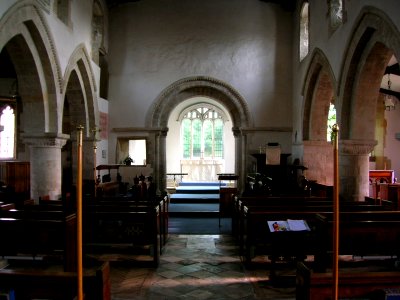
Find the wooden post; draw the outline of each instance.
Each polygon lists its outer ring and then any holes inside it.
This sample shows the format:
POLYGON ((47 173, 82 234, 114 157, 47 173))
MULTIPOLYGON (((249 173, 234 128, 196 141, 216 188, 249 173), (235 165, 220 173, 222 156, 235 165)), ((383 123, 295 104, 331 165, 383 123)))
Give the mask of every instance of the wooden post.
POLYGON ((82 139, 83 131, 83 126, 78 126, 77 129, 77 185, 76 183, 77 189, 77 196, 76 194, 77 200, 77 286, 78 284, 77 292, 78 290, 77 299, 79 300, 83 300, 83 278, 82 255, 82 145, 83 137, 82 139))
POLYGON ((338 300, 339 273, 338 268, 339 244, 339 189, 338 154, 338 136, 339 128, 336 123, 332 128, 333 132, 334 152, 334 185, 333 196, 334 206, 333 229, 333 262, 332 271, 333 281, 332 300, 338 300))

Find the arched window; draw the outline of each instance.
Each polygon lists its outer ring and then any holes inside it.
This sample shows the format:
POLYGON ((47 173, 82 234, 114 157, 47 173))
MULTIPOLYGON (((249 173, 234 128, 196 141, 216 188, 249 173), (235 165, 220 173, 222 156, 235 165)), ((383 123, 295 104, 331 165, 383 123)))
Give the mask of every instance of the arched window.
POLYGON ((216 108, 202 105, 194 108, 184 113, 181 123, 182 156, 185 159, 198 159, 202 158, 215 159, 222 159, 224 155, 223 138, 223 129, 224 123, 222 115, 216 108))
POLYGON ((337 29, 344 21, 344 14, 343 1, 341 0, 329 0, 329 4, 328 6, 329 12, 328 12, 330 24, 330 30, 333 31, 337 29))
POLYGON ((327 124, 327 141, 332 141, 332 132, 333 134, 332 127, 335 123, 336 125, 336 109, 334 105, 334 104, 331 103, 329 108, 327 124))
POLYGON ((301 11, 300 19, 300 23, 299 48, 299 53, 300 61, 302 61, 307 55, 309 51, 309 4, 306 0, 303 4, 301 11))
POLYGON ((9 105, 5 105, 0 108, 1 112, 0 119, 0 159, 11 159, 15 158, 15 113, 13 108, 9 105))

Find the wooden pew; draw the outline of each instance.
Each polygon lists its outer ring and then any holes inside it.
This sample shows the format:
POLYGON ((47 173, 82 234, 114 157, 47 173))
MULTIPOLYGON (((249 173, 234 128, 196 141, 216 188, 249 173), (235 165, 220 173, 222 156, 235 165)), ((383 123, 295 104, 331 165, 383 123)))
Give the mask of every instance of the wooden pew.
POLYGON ((158 266, 161 250, 159 225, 160 215, 159 206, 143 209, 136 211, 86 211, 84 214, 84 224, 83 243, 85 248, 88 253, 95 253, 99 251, 104 252, 110 251, 123 252, 130 254, 137 254, 139 249, 141 254, 146 253, 151 259, 153 266, 158 266))
POLYGON ((309 254, 314 254, 318 245, 316 242, 316 231, 315 227, 318 222, 317 214, 323 212, 319 210, 315 211, 308 210, 302 211, 260 211, 245 207, 239 242, 240 253, 244 256, 244 260, 247 265, 250 265, 253 257, 260 255, 269 255, 274 262, 278 256, 292 256, 303 257, 309 254), (268 221, 288 220, 286 219, 304 220, 307 222, 311 230, 310 232, 285 232, 283 236, 280 232, 270 232, 268 225, 268 221))
POLYGON ((159 216, 160 232, 160 237, 161 239, 160 244, 161 248, 165 245, 168 239, 169 233, 169 206, 170 200, 168 195, 161 197, 155 197, 152 201, 146 200, 137 200, 131 197, 126 197, 122 196, 116 197, 104 197, 94 198, 88 199, 87 203, 84 207, 85 210, 99 210, 127 211, 132 210, 137 211, 141 209, 139 208, 144 208, 158 206, 160 212, 159 216), (102 205, 105 208, 101 208, 102 205))
MULTIPOLYGON (((381 256, 400 257, 400 211, 369 211, 367 212, 341 212, 339 216, 339 255, 367 256, 381 256)), ((317 228, 317 238, 320 244, 319 250, 315 256, 315 269, 319 271, 325 271, 332 261, 331 256, 333 228, 332 214, 327 213, 318 215, 318 219, 321 223, 317 228)))
POLYGON ((76 269, 76 229, 77 223, 76 218, 76 214, 71 214, 67 215, 63 212, 55 211, 33 211, 29 212, 17 210, 1 211, 0 224, 0 231, 2 234, 2 242, 0 248, 0 256, 17 258, 29 256, 33 259, 59 259, 63 261, 65 271, 72 271, 76 269))
MULTIPOLYGON (((339 284, 338 295, 340 299, 385 299, 385 289, 395 289, 399 290, 400 284, 400 271, 391 270, 385 271, 367 271, 363 270, 350 272, 345 270, 339 270, 339 284)), ((318 273, 314 272, 302 262, 298 262, 296 273, 296 300, 310 300, 331 299, 332 295, 333 281, 332 273, 318 273)))
MULTIPOLYGON (((49 271, 36 269, 6 268, 0 270, 0 289, 3 291, 13 291, 15 299, 48 299, 67 300, 76 299, 77 291, 77 272, 49 271)), ((108 262, 104 262, 101 266, 88 268, 85 268, 83 274, 83 290, 85 300, 111 300, 110 267, 108 262)))
MULTIPOLYGON (((243 229, 244 207, 250 208, 254 211, 276 212, 283 211, 308 211, 315 212, 320 211, 333 212, 333 204, 331 199, 324 197, 235 197, 234 202, 235 206, 234 213, 232 217, 232 231, 234 236, 240 241, 240 235, 243 234, 243 229)), ((367 202, 341 202, 341 209, 347 211, 363 211, 382 210, 386 208, 380 205, 374 204, 367 202)))
POLYGON ((234 206, 233 210, 232 221, 232 232, 235 237, 239 238, 241 223, 243 215, 243 210, 244 206, 261 207, 269 208, 278 207, 280 208, 285 207, 285 210, 294 210, 290 207, 305 207, 309 205, 316 205, 320 206, 325 205, 332 205, 332 199, 325 197, 287 197, 255 196, 250 196, 240 197, 236 195, 232 201, 234 206))
MULTIPOLYGON (((329 246, 328 236, 332 236, 321 222, 320 215, 332 217, 333 213, 331 206, 316 206, 280 207, 271 207, 249 206, 244 205, 243 208, 238 235, 240 253, 245 256, 245 263, 250 263, 252 259, 257 253, 257 249, 263 249, 260 254, 268 254, 267 251, 271 251, 271 238, 276 236, 270 233, 267 224, 268 221, 292 219, 301 219, 309 223, 312 232, 307 235, 307 243, 301 243, 307 246, 304 250, 305 254, 310 254, 321 255, 326 252, 329 246), (265 245, 269 245, 269 249, 265 250, 265 245), (316 252, 314 252, 318 249, 324 249, 316 252)), ((365 229, 370 231, 373 229, 367 229, 371 221, 375 221, 374 226, 380 226, 380 230, 391 225, 387 222, 394 221, 400 221, 400 212, 394 211, 358 211, 353 208, 346 212, 341 212, 341 219, 349 223, 357 221, 357 226, 360 226, 359 230, 365 229), (386 219, 386 223, 382 221, 386 219)), ((358 240, 358 238, 351 238, 355 233, 348 230, 353 227, 349 225, 346 232, 350 235, 349 239, 353 241, 358 240)), ((397 230, 400 231, 400 225, 394 229, 388 227, 388 232, 396 231, 392 235, 397 234, 397 230)), ((395 241, 393 235, 390 240, 397 245, 400 245, 400 233, 399 240, 395 241)), ((281 252, 286 248, 291 249, 293 248, 282 243, 281 252)), ((385 248, 393 254, 393 246, 385 248)), ((383 246, 378 243, 377 246, 380 250, 383 246)), ((364 240, 368 242, 368 238, 363 236, 364 240)), ((354 243, 345 243, 349 245, 354 243)))

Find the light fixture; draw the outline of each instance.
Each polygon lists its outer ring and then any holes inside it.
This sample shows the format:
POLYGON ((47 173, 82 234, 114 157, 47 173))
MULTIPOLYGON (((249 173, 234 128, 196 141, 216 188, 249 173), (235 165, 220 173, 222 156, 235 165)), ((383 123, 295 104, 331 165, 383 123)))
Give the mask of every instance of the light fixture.
POLYGON ((390 111, 395 109, 395 101, 394 97, 390 94, 391 92, 391 87, 390 74, 388 74, 388 94, 385 94, 384 96, 384 100, 385 110, 390 111))

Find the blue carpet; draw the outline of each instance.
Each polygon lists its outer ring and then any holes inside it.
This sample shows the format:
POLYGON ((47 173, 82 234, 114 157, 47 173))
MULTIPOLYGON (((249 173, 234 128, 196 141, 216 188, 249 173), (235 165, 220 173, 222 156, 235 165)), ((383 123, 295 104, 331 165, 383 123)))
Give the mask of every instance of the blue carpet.
MULTIPOLYGON (((179 186, 218 186, 219 188, 220 184, 219 182, 181 182, 180 181, 179 186)), ((222 183, 222 185, 226 185, 226 183, 222 183)))
POLYGON ((192 218, 194 217, 186 218, 177 218, 173 217, 169 219, 169 233, 172 234, 227 234, 232 234, 232 228, 231 224, 232 220, 231 218, 221 218, 221 226, 219 226, 219 218, 192 218))
POLYGON ((169 212, 219 212, 219 204, 217 203, 204 204, 202 203, 171 203, 169 206, 169 212))

